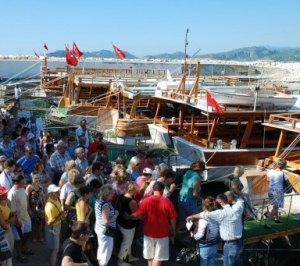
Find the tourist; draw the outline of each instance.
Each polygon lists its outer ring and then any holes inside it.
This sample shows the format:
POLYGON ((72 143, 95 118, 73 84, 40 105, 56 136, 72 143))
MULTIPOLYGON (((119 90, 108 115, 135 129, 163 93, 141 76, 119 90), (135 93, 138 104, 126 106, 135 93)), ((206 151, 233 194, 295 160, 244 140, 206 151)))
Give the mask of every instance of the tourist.
POLYGON ((90 163, 99 161, 100 160, 102 159, 100 158, 107 158, 107 153, 105 151, 105 145, 103 143, 99 143, 101 144, 98 144, 98 147, 97 152, 95 152, 89 156, 89 159, 88 157, 90 163))
POLYGON ((56 266, 57 257, 60 245, 60 239, 61 221, 64 216, 61 205, 58 198, 59 194, 59 187, 51 183, 47 190, 48 194, 48 199, 45 206, 45 220, 46 218, 45 233, 47 242, 47 246, 51 251, 50 260, 51 266, 56 266))
POLYGON ((80 187, 79 190, 80 197, 75 204, 76 209, 76 213, 77 221, 86 222, 89 224, 89 221, 92 210, 91 206, 89 205, 89 201, 92 197, 93 195, 93 191, 91 187, 87 186, 82 186, 84 187, 80 187))
POLYGON ((171 167, 165 163, 161 163, 157 166, 156 166, 152 176, 153 176, 153 180, 158 180, 161 176, 161 174, 165 171, 169 169, 171 169, 171 167))
POLYGON ((112 184, 112 187, 115 193, 116 198, 117 197, 126 193, 127 189, 127 183, 130 179, 130 175, 125 171, 127 170, 123 168, 125 167, 120 167, 122 168, 117 168, 114 172, 113 170, 114 176, 114 180, 112 184))
POLYGON ((160 177, 156 180, 152 180, 149 185, 146 189, 144 196, 145 197, 149 196, 153 194, 153 187, 156 181, 162 182, 165 186, 164 193, 162 194, 166 197, 170 198, 173 192, 175 191, 176 187, 175 183, 174 183, 176 175, 174 171, 170 169, 166 169, 160 173, 160 177))
POLYGON ((34 134, 30 132, 27 137, 27 142, 25 144, 25 149, 27 146, 31 146, 33 149, 35 154, 38 154, 39 150, 39 146, 35 138, 35 135, 34 134))
POLYGON ((62 247, 63 252, 62 257, 62 261, 61 266, 77 265, 84 266, 90 266, 92 265, 88 258, 85 254, 84 252, 86 244, 89 238, 89 235, 90 231, 88 223, 78 221, 73 224, 71 230, 72 230, 71 235, 71 237, 67 239, 64 243, 62 247))
POLYGON ((85 143, 82 144, 87 148, 89 146, 90 142, 90 135, 89 131, 87 127, 87 121, 86 119, 82 119, 80 123, 80 125, 76 130, 75 135, 76 133, 77 142, 80 143, 80 139, 83 135, 85 138, 85 143))
POLYGON ((174 245, 174 239, 176 220, 177 215, 174 207, 171 201, 167 198, 163 197, 164 185, 160 182, 156 182, 153 187, 154 193, 153 195, 144 199, 140 204, 138 210, 134 213, 129 216, 132 218, 138 218, 143 219, 144 223, 144 237, 143 254, 144 258, 148 261, 148 265, 153 265, 160 266, 163 261, 169 260, 169 236, 174 245))
POLYGON ((28 201, 31 219, 32 223, 32 240, 35 244, 38 241, 43 244, 44 244, 43 232, 44 224, 44 194, 42 185, 40 183, 40 176, 38 172, 35 171, 31 173, 32 183, 26 186, 26 193, 28 201))
POLYGON ((234 169, 233 174, 228 177, 229 178, 225 180, 225 184, 229 187, 229 189, 235 193, 241 194, 240 193, 244 187, 240 179, 240 177, 242 177, 244 173, 244 167, 240 166, 236 166, 234 169))
POLYGON ((98 145, 101 143, 104 147, 104 151, 107 155, 108 151, 108 149, 106 144, 103 141, 103 134, 99 132, 98 132, 95 137, 93 143, 89 144, 88 149, 88 155, 87 153, 88 158, 95 153, 96 153, 98 149, 98 145))
POLYGON ((16 142, 13 140, 11 140, 11 134, 7 132, 4 132, 3 135, 3 139, 0 143, 0 152, 8 158, 13 158, 14 153, 16 148, 16 142))
POLYGON ((98 162, 94 163, 93 163, 91 167, 91 173, 88 177, 86 181, 85 180, 86 185, 88 185, 92 182, 91 181, 95 179, 99 181, 101 184, 102 186, 104 183, 104 179, 101 175, 101 164, 98 162))
POLYGON ((66 209, 67 211, 66 200, 68 196, 72 191, 76 190, 76 184, 78 184, 78 182, 77 182, 80 176, 80 174, 78 170, 74 168, 75 169, 71 169, 68 173, 68 182, 63 185, 60 192, 60 199, 62 207, 65 211, 66 209))
POLYGON ((80 173, 80 177, 83 181, 83 178, 86 174, 87 169, 89 166, 88 160, 87 160, 85 156, 85 152, 83 148, 79 147, 80 148, 76 148, 75 152, 77 159, 76 157, 75 164, 77 169, 78 169, 80 173))
POLYGON ((35 154, 34 150, 31 146, 27 146, 25 149, 25 155, 18 160, 17 163, 18 164, 22 165, 23 170, 26 180, 26 181, 29 185, 31 182, 31 173, 35 170, 35 166, 36 162, 40 161, 40 158, 35 154))
POLYGON ((14 224, 16 216, 11 212, 10 206, 9 208, 8 203, 8 198, 7 198, 9 189, 8 191, 6 188, 0 186, 0 225, 5 231, 5 237, 9 245, 10 251, 13 252, 14 250, 14 236, 12 232, 11 225, 14 224))
POLYGON ((148 186, 152 180, 152 169, 148 168, 145 168, 144 167, 142 176, 138 177, 135 182, 136 182, 138 190, 138 198, 141 199, 144 197, 144 194, 148 186))
POLYGON ((69 132, 68 128, 65 128, 61 129, 60 133, 61 137, 59 141, 63 141, 67 146, 68 144, 69 132))
POLYGON ((140 160, 137 156, 133 156, 130 160, 128 166, 127 171, 130 175, 132 180, 135 181, 136 181, 136 180, 140 175, 141 177, 141 172, 139 168, 139 164, 140 160))
POLYGON ((74 136, 70 136, 68 137, 67 146, 68 144, 67 149, 67 151, 72 159, 73 157, 74 159, 75 154, 75 151, 77 147, 76 142, 76 140, 74 136))
POLYGON ((113 236, 108 233, 111 227, 113 231, 116 227, 116 220, 119 213, 114 208, 111 203, 114 196, 114 191, 111 185, 105 185, 100 188, 99 197, 95 204, 95 214, 96 218, 95 227, 95 231, 97 235, 98 243, 97 258, 100 266, 104 266, 107 265, 111 257, 113 248, 114 241, 113 236))
POLYGON ((16 163, 15 162, 13 159, 9 159, 4 162, 4 170, 1 172, 0 177, 0 185, 8 190, 9 190, 12 188, 13 184, 12 178, 14 177, 14 172, 16 163))
POLYGON ((25 177, 22 175, 18 175, 13 178, 13 186, 8 193, 9 205, 11 209, 12 213, 16 213, 16 221, 12 229, 14 235, 15 241, 15 245, 17 257, 15 258, 19 261, 23 263, 29 260, 23 255, 31 255, 34 253, 27 246, 27 242, 30 236, 32 230, 32 226, 30 217, 28 211, 28 202, 24 187, 26 183, 25 177))
POLYGON ((122 236, 122 241, 118 255, 118 265, 128 265, 123 261, 128 257, 129 263, 139 260, 133 256, 131 247, 135 233, 135 230, 139 222, 135 220, 130 220, 126 219, 125 214, 129 214, 130 215, 136 211, 138 207, 137 203, 134 198, 137 192, 137 185, 133 182, 127 186, 127 190, 125 194, 120 196, 118 199, 116 208, 119 212, 119 217, 118 215, 117 221, 118 227, 121 232, 122 236))
POLYGON ((5 236, 5 231, 0 225, 0 261, 1 265, 6 266, 11 266, 12 264, 12 252, 10 249, 9 244, 5 236))
POLYGON ((50 143, 47 143, 45 147, 45 153, 43 153, 41 161, 43 162, 45 169, 46 172, 48 176, 52 179, 53 179, 54 173, 51 167, 50 160, 51 155, 55 152, 54 144, 50 143))
MULTIPOLYGON (((218 248, 219 240, 218 235, 219 237, 219 224, 214 222, 209 222, 204 219, 200 219, 195 229, 192 233, 195 240, 197 240, 201 262, 200 265, 203 266, 212 266, 216 265, 216 259, 218 248)), ((215 199, 212 197, 208 197, 202 201, 202 206, 203 212, 200 214, 202 215, 207 212, 211 212, 211 211, 215 210, 215 199)), ((192 215, 187 218, 189 221, 198 218, 197 215, 192 215)))
POLYGON ((43 136, 40 140, 40 145, 39 150, 40 148, 40 154, 45 154, 46 152, 46 145, 49 144, 54 144, 54 142, 52 134, 50 131, 45 131, 47 132, 43 132, 43 136))
POLYGON ((36 161, 35 170, 39 175, 40 177, 40 184, 42 185, 44 194, 45 195, 47 191, 48 186, 51 184, 52 184, 52 179, 45 170, 44 163, 41 161, 37 162, 36 161))
POLYGON ((68 174, 71 169, 76 169, 76 165, 74 160, 68 160, 65 164, 65 170, 61 176, 59 183, 59 187, 61 188, 62 186, 68 182, 68 174))
POLYGON ((223 194, 219 194, 216 198, 217 203, 221 209, 209 212, 204 212, 200 213, 197 217, 195 215, 188 217, 188 221, 194 218, 204 219, 211 223, 218 223, 219 225, 220 235, 221 239, 225 242, 223 250, 223 262, 224 266, 240 266, 240 256, 243 250, 243 226, 242 217, 244 209, 243 202, 241 199, 236 200, 232 206, 229 205, 227 197, 223 194))
POLYGON ((269 229, 272 227, 270 223, 274 217, 275 219, 275 223, 282 223, 280 222, 278 209, 284 207, 284 180, 288 180, 288 176, 283 172, 283 170, 286 166, 286 160, 285 160, 281 158, 274 162, 273 167, 274 169, 269 170, 267 174, 267 177, 269 181, 269 189, 268 194, 270 202, 270 205, 272 205, 272 209, 271 212, 264 213, 267 217, 267 221, 266 222, 265 227, 269 229))
POLYGON ((205 163, 201 161, 197 161, 190 166, 190 168, 184 175, 181 189, 179 193, 178 207, 179 211, 179 223, 178 228, 180 229, 187 217, 191 215, 199 212, 199 206, 201 201, 201 197, 200 193, 201 189, 201 182, 203 179, 202 173, 205 169, 205 163))
POLYGON ((66 151, 67 146, 64 142, 60 141, 57 145, 57 150, 51 155, 50 160, 50 165, 52 169, 54 174, 53 181, 54 184, 58 184, 61 176, 63 173, 65 169, 65 165, 68 160, 71 160, 70 156, 66 151))

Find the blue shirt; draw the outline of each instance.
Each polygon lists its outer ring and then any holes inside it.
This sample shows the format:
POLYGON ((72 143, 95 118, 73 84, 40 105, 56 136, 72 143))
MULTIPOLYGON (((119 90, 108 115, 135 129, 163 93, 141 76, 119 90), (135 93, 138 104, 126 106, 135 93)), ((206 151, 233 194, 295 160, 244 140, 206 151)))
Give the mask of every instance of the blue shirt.
MULTIPOLYGON (((183 181, 181 190, 180 191, 180 199, 189 200, 196 200, 194 196, 193 195, 194 187, 197 181, 202 180, 202 179, 199 173, 195 171, 191 170, 188 170, 183 177, 183 181)), ((200 194, 200 190, 199 188, 199 192, 200 194)))
POLYGON ((25 156, 21 157, 16 163, 22 165, 22 167, 27 183, 31 183, 31 178, 30 174, 35 170, 35 165, 37 161, 40 161, 40 159, 37 155, 33 155, 35 156, 30 160, 25 156))

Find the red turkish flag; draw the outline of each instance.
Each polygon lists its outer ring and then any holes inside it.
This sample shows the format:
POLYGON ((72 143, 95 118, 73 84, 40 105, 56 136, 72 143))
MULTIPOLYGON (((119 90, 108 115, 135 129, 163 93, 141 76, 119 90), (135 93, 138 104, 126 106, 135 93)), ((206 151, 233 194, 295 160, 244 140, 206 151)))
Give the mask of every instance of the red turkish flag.
POLYGON ((66 63, 73 66, 77 66, 78 65, 78 61, 74 54, 66 47, 66 63))
POLYGON ((124 52, 114 45, 113 46, 114 50, 117 57, 121 59, 125 59, 126 57, 126 56, 125 52, 124 52))
POLYGON ((75 42, 73 42, 73 52, 76 57, 79 58, 82 56, 83 56, 83 52, 81 52, 75 42))
POLYGON ((216 108, 216 112, 219 113, 224 113, 224 112, 220 105, 219 104, 214 98, 209 91, 206 92, 207 100, 207 106, 210 106, 214 108, 215 110, 216 108))
POLYGON ((48 51, 48 47, 46 43, 44 45, 44 49, 48 51))

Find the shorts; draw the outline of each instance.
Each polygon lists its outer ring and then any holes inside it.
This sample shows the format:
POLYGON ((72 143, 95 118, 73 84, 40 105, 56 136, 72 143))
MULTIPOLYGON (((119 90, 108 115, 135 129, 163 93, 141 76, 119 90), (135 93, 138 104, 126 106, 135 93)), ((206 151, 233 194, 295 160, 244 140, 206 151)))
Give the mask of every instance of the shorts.
POLYGON ((46 223, 45 226, 45 232, 47 247, 51 249, 57 249, 58 251, 60 244, 60 238, 61 224, 55 225, 50 225, 46 223))
POLYGON ((144 236, 143 255, 146 260, 151 260, 153 259, 157 261, 165 261, 169 260, 169 237, 159 238, 152 238, 145 235, 144 236))
POLYGON ((17 240, 17 241, 22 239, 24 233, 30 233, 32 230, 32 225, 31 220, 26 221, 24 224, 23 223, 21 227, 17 227, 14 225, 11 226, 12 231, 14 236, 14 239, 17 240))

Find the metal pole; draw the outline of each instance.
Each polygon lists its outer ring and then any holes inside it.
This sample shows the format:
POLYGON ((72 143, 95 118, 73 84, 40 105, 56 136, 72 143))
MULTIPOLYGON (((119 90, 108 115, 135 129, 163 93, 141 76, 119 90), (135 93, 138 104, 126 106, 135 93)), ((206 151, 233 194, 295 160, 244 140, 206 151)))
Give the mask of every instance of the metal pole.
POLYGON ((188 43, 187 38, 189 31, 188 27, 186 30, 185 43, 185 48, 184 57, 184 61, 186 61, 187 55, 187 49, 188 43))

